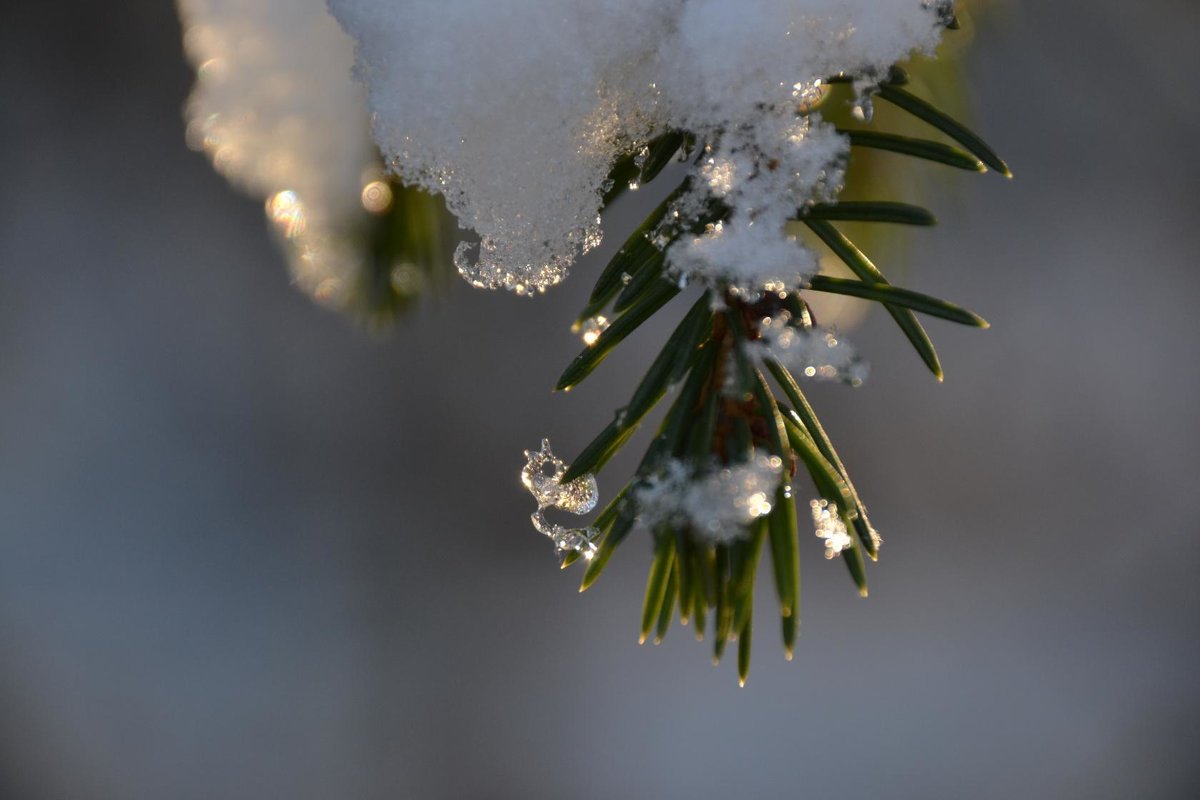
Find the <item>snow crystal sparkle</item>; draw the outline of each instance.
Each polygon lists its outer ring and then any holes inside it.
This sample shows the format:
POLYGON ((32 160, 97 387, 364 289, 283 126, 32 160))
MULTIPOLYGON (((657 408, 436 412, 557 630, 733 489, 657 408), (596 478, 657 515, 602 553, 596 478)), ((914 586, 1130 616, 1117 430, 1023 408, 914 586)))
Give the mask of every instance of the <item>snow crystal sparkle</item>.
POLYGON ((759 325, 760 339, 746 345, 747 355, 756 360, 768 359, 779 362, 792 373, 819 380, 838 380, 853 386, 860 386, 868 375, 868 366, 848 343, 834 331, 814 326, 793 325, 789 312, 781 311, 773 317, 763 319, 759 325))
POLYGON ((602 334, 608 327, 610 322, 606 316, 598 315, 587 319, 583 323, 581 327, 581 337, 586 345, 590 347, 595 344, 602 334))
POLYGON ((817 536, 823 540, 825 547, 825 558, 830 560, 852 545, 852 540, 845 524, 842 520, 836 507, 827 500, 822 499, 811 501, 810 505, 817 536))

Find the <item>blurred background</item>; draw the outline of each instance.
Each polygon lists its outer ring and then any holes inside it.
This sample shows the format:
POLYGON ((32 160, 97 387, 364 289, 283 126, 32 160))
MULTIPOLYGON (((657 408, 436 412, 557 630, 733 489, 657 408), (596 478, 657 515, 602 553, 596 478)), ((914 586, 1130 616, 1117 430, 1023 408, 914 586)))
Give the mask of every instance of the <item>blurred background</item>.
MULTIPOLYGON (((803 551, 803 625, 796 661, 786 664, 772 624, 759 625, 749 686, 678 627, 659 648, 635 643, 648 543, 627 542, 601 582, 583 596, 527 521, 533 504, 518 482, 522 450, 548 435, 565 456, 577 451, 626 399, 670 313, 568 397, 548 391, 580 343, 566 328, 620 235, 580 263, 568 283, 533 301, 453 285, 383 337, 368 334, 292 289, 257 202, 236 194, 184 140, 181 108, 192 81, 171 2, 3 2, 0 8, 0 798, 664 798, 800 796, 852 798, 1191 798, 1199 790, 1200 521, 1197 339, 1200 106, 1185 85, 1200 69, 1200 6, 1181 0, 1126 4, 1062 0, 993 3, 965 65, 978 128, 1013 166, 1018 179, 977 178, 930 166, 937 190, 927 198, 943 225, 919 237, 901 265, 907 285, 966 304, 993 323, 986 333, 930 322, 948 374, 944 386, 933 382, 885 315, 872 314, 853 338, 874 368, 861 390, 819 385, 811 393, 887 540, 868 600, 859 600, 842 566, 824 562, 815 536, 803 551)), ((636 195, 615 209, 610 230, 627 229, 641 211, 636 195)), ((628 459, 601 474, 601 491, 615 491, 628 459)))

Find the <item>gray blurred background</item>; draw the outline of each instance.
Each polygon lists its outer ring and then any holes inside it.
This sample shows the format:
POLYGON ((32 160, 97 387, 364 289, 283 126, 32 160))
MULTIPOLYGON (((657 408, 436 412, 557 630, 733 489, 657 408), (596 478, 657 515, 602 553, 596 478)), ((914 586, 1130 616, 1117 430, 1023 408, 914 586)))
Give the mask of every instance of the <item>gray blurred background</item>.
MULTIPOLYGON (((815 538, 802 553, 804 614, 797 660, 785 664, 770 616, 757 626, 754 669, 747 688, 678 627, 659 648, 635 644, 648 545, 628 542, 601 583, 583 596, 527 522, 532 503, 517 482, 522 450, 548 434, 565 455, 578 450, 625 399, 666 319, 569 397, 547 390, 579 345, 566 328, 617 236, 551 295, 532 301, 455 286, 383 339, 367 335, 292 290, 257 203, 234 194, 201 156, 184 149, 180 109, 191 82, 170 2, 0 3, 0 798, 671 798, 796 796, 818 798, 1184 798, 1197 796, 1200 520, 1197 340, 1200 103, 1191 84, 1200 70, 1200 13, 1195 2, 1009 2, 989 16, 967 65, 980 128, 1015 167, 1015 182, 936 172, 944 193, 929 199, 944 224, 916 242, 906 282, 971 306, 994 324, 986 333, 931 323, 949 375, 943 386, 929 379, 888 319, 873 315, 853 338, 875 367, 864 388, 819 387, 812 393, 887 538, 868 601, 858 599, 841 565, 824 563, 815 538)), ((601 490, 615 490, 627 459, 601 475, 601 490)))

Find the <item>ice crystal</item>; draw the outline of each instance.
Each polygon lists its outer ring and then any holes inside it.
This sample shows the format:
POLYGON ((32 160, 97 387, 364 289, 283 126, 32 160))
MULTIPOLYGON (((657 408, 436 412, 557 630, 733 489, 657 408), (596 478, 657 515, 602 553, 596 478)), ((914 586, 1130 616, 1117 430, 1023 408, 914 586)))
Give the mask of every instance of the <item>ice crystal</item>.
POLYGON ((551 508, 579 515, 586 514, 594 508, 598 499, 598 490, 594 475, 588 474, 564 484, 562 480, 567 468, 563 461, 553 454, 548 439, 542 439, 540 451, 525 450, 526 463, 521 472, 521 483, 531 492, 538 506, 531 518, 536 530, 551 539, 561 560, 568 552, 576 551, 588 559, 593 557, 597 547, 593 541, 598 534, 593 527, 570 528, 548 521, 544 513, 551 508))
POLYGON ((852 545, 852 540, 845 524, 839 515, 837 507, 831 504, 827 499, 811 500, 810 504, 816 535, 823 540, 825 547, 825 556, 828 560, 833 558, 852 545))
POLYGON ((748 355, 757 359, 770 359, 778 362, 795 374, 822 380, 838 380, 854 386, 861 385, 867 376, 868 366, 857 354, 855 350, 833 331, 817 327, 794 325, 788 312, 780 311, 776 316, 765 318, 760 322, 760 338, 746 345, 748 355))
POLYGON ((639 523, 650 530, 664 525, 687 526, 698 536, 713 542, 727 542, 747 535, 749 522, 770 513, 782 471, 782 459, 756 450, 748 462, 712 467, 699 473, 692 464, 674 459, 667 461, 663 468, 635 490, 639 523))
POLYGON ((478 245, 460 247, 455 262, 471 284, 533 295, 562 280, 575 257, 600 242, 599 212, 609 170, 619 155, 635 153, 644 161, 649 137, 666 129, 687 130, 713 147, 711 160, 696 168, 696 191, 723 199, 729 210, 725 227, 674 245, 669 260, 677 274, 727 282, 748 293, 769 286, 795 288, 816 269, 812 256, 784 237, 783 222, 797 207, 838 191, 846 142, 818 119, 822 77, 838 74, 877 74, 915 49, 930 49, 938 39, 941 10, 914 0, 617 0, 601 3, 584 0, 445 0, 436 4, 402 0, 329 0, 330 9, 358 44, 357 74, 368 84, 376 139, 394 170, 403 180, 442 194, 462 225, 478 233, 478 245))
POLYGON ((527 462, 521 473, 522 484, 530 490, 540 507, 553 507, 576 514, 585 514, 593 509, 598 499, 598 490, 594 476, 589 474, 564 484, 560 481, 567 468, 562 460, 554 456, 548 439, 543 439, 539 451, 525 451, 527 462))
POLYGON ((590 347, 596 343, 602 333, 608 328, 610 321, 603 315, 597 315, 584 321, 580 329, 580 335, 586 345, 590 347))
POLYGON ((241 190, 264 201, 266 213, 283 240, 294 277, 301 288, 321 300, 335 304, 341 301, 364 257, 357 236, 371 214, 390 206, 390 190, 382 180, 382 163, 370 136, 366 91, 351 77, 355 45, 328 13, 323 0, 178 0, 184 27, 184 48, 198 75, 186 109, 188 143, 208 155, 216 169, 241 190))

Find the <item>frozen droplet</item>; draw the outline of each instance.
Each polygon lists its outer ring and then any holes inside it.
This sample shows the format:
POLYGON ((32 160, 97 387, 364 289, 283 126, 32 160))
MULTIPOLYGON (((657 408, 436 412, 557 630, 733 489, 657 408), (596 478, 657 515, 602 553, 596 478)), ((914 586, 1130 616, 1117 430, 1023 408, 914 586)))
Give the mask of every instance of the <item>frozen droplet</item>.
POLYGON ((548 439, 544 439, 539 451, 525 451, 526 463, 521 473, 522 483, 534 496, 539 508, 530 516, 535 529, 552 540, 561 561, 568 552, 578 552, 589 560, 597 550, 593 541, 599 533, 593 527, 571 528, 546 520, 545 511, 550 508, 575 514, 586 514, 594 508, 598 499, 598 490, 594 476, 589 474, 565 484, 561 480, 566 471, 566 465, 552 453, 548 439))
POLYGON ((594 345, 604 331, 609 326, 610 322, 606 316, 598 315, 584 321, 580 329, 581 337, 586 345, 590 347, 594 345))
POLYGON ((551 537, 556 549, 560 564, 564 562, 567 554, 573 551, 578 552, 587 560, 591 560, 598 548, 593 540, 598 536, 598 530, 589 527, 581 529, 571 529, 563 528, 555 535, 551 537))
POLYGON ((575 551, 580 553, 583 557, 590 560, 594 555, 597 548, 593 541, 598 537, 599 533, 596 528, 589 526, 581 528, 571 528, 550 522, 545 517, 544 510, 540 508, 531 515, 531 520, 535 529, 550 539, 554 544, 561 563, 569 552, 575 551))
POLYGON ((552 507, 577 514, 583 514, 593 510, 598 498, 598 490, 594 475, 588 474, 563 485, 561 480, 566 471, 566 466, 562 460, 553 455, 548 438, 543 440, 539 451, 525 451, 527 462, 521 473, 522 484, 532 493, 540 508, 552 507))
POLYGON ((596 481, 593 475, 589 474, 560 486, 554 507, 566 511, 577 514, 583 514, 592 510, 596 505, 598 498, 598 491, 596 481))
POLYGON ((861 122, 871 122, 873 118, 874 108, 872 99, 869 93, 862 93, 852 106, 851 111, 852 116, 857 120, 861 122))

